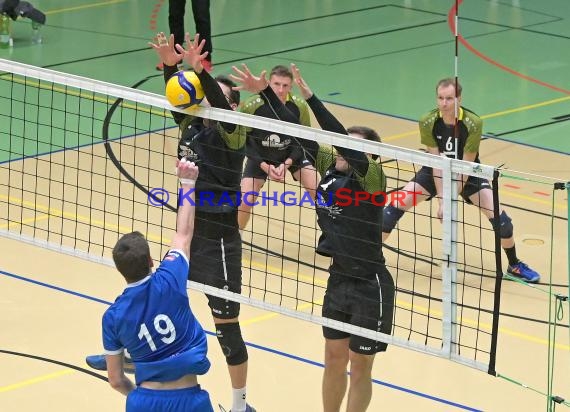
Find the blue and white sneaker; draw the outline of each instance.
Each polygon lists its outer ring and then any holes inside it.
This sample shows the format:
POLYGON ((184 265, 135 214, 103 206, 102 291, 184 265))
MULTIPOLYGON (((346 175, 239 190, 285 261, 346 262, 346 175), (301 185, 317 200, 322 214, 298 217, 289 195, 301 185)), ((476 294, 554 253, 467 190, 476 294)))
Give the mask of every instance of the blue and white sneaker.
POLYGON ((537 283, 540 281, 540 277, 539 273, 532 269, 526 264, 521 261, 514 265, 509 265, 507 271, 509 274, 522 280, 529 283, 537 283))
MULTIPOLYGON (((86 357, 85 361, 90 367, 97 370, 106 371, 107 369, 106 359, 105 355, 91 355, 86 357)), ((133 374, 135 370, 134 364, 130 358, 124 356, 124 364, 123 362, 124 371, 127 373, 133 374)))

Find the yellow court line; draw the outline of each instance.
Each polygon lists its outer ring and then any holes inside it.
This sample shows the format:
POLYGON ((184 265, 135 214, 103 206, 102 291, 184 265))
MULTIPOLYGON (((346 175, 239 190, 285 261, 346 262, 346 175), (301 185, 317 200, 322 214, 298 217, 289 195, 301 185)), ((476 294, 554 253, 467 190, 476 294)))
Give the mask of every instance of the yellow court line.
POLYGON ((43 13, 47 15, 52 15, 70 11, 74 11, 81 10, 98 7, 125 2, 127 0, 111 0, 103 2, 87 4, 84 5, 65 8, 57 9, 45 12, 43 13))
POLYGON ((60 371, 45 375, 40 376, 17 383, 1 387, 0 388, 0 393, 7 392, 13 390, 18 389, 38 383, 60 377, 75 372, 73 369, 65 369, 60 371))
MULTIPOLYGON (((480 116, 483 120, 506 115, 519 112, 541 107, 558 103, 570 100, 570 96, 562 97, 533 104, 505 110, 497 112, 484 115, 480 116)), ((406 137, 413 136, 411 135, 419 134, 419 130, 415 130, 407 132, 387 136, 381 138, 382 142, 387 142, 400 139, 406 137)))
POLYGON ((392 135, 380 138, 383 143, 390 141, 396 140, 401 138, 408 137, 414 135, 419 134, 419 130, 412 130, 414 131, 410 131, 392 135))
POLYGON ((48 214, 43 214, 41 215, 36 217, 25 219, 19 222, 17 221, 11 221, 5 224, 0 225, 0 229, 9 229, 10 226, 18 225, 22 225, 39 221, 44 220, 49 218, 51 216, 48 214))
MULTIPOLYGON (((507 328, 499 327, 498 331, 503 334, 519 338, 528 341, 548 346, 548 340, 540 338, 513 330, 507 328)), ((442 312, 437 310, 431 309, 415 304, 413 306, 408 302, 397 300, 396 306, 415 310, 413 311, 421 312, 430 316, 442 318, 442 312)), ((490 324, 473 320, 468 318, 463 318, 459 317, 458 323, 467 324, 491 331, 492 327, 490 324)), ((555 348, 570 351, 570 345, 555 343, 555 348)))
MULTIPOLYGON (((244 326, 262 322, 268 320, 275 318, 283 315, 275 312, 271 312, 271 313, 248 319, 240 320, 240 325, 244 326)), ((311 303, 308 303, 298 306, 297 311, 304 309, 309 308, 316 304, 318 305, 322 305, 322 300, 318 300, 311 303)))
POLYGON ((522 106, 517 108, 510 109, 489 114, 481 116, 481 119, 487 119, 495 117, 503 116, 504 115, 518 112, 532 109, 549 105, 565 101, 570 100, 570 96, 562 97, 534 104, 522 106))
MULTIPOLYGON (((96 101, 108 105, 110 100, 109 98, 98 97, 93 94, 97 92, 88 91, 88 92, 83 91, 79 92, 60 87, 55 87, 44 84, 38 80, 30 80, 26 78, 25 80, 18 78, 14 78, 12 74, 5 74, 0 76, 1 79, 10 80, 15 83, 21 84, 46 90, 60 93, 89 100, 96 101)), ((127 103, 123 100, 120 105, 121 107, 130 109, 144 113, 148 113, 163 117, 168 117, 165 113, 167 109, 156 110, 158 109, 151 109, 127 103)), ((111 97, 114 101, 117 97, 109 95, 106 97, 111 97)))
MULTIPOLYGON (((23 206, 41 210, 51 216, 60 217, 65 217, 71 220, 76 220, 95 226, 116 231, 120 233, 129 233, 133 230, 128 227, 112 224, 111 224, 74 213, 66 212, 62 210, 45 206, 40 204, 13 197, 9 197, 4 195, 0 195, 0 199, 6 200, 10 203, 16 202, 23 206)), ((146 233, 147 238, 156 242, 164 243, 165 239, 160 236, 156 236, 149 233, 146 233)))
MULTIPOLYGON (((550 201, 539 199, 534 196, 523 195, 512 191, 506 190, 501 189, 500 193, 505 194, 509 196, 537 203, 550 206, 552 205, 552 202, 550 201)), ((555 208, 565 209, 567 208, 567 204, 563 203, 554 203, 555 208)))

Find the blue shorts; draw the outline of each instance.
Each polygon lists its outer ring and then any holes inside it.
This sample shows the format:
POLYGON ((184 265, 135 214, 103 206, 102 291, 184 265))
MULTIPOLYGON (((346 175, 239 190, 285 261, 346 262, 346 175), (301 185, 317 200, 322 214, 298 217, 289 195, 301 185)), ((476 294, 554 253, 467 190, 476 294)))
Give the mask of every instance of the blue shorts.
POLYGON ((203 412, 213 412, 213 408, 207 391, 203 390, 198 385, 190 388, 167 390, 155 390, 139 387, 134 390, 127 396, 126 407, 126 412, 203 412))

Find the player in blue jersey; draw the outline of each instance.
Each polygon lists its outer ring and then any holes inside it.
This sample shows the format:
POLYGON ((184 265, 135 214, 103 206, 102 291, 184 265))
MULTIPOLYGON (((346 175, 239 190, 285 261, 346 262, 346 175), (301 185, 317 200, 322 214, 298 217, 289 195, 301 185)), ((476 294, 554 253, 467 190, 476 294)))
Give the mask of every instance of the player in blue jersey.
MULTIPOLYGON (((200 174, 196 182, 195 193, 197 197, 193 241, 191 246, 192 262, 192 271, 188 274, 189 280, 239 294, 242 286, 242 243, 238 226, 238 211, 241 174, 243 166, 246 131, 244 127, 235 124, 196 117, 192 112, 182 113, 172 111, 173 118, 180 128, 179 158, 185 157, 199 164, 200 174)), ((242 336, 239 320, 240 304, 211 294, 206 294, 216 330, 216 336, 226 361, 232 388, 232 403, 231 412, 255 412, 255 408, 247 403, 247 393, 248 351, 242 336)), ((187 50, 174 43, 174 36, 166 37, 164 33, 159 33, 151 45, 164 63, 164 78, 166 82, 177 70, 176 63, 182 59, 193 68, 204 90, 205 98, 202 105, 228 110, 235 110, 240 102, 240 93, 231 88, 236 85, 226 76, 211 77, 202 64, 207 52, 202 53, 205 43, 198 34, 192 39, 186 34, 187 50)), ((94 355, 86 357, 86 363, 94 369, 103 370, 107 368, 104 355, 94 355)), ((125 368, 127 372, 133 369, 132 363, 126 358, 125 368)))
MULTIPOLYGON (((207 356, 207 342, 205 333, 191 311, 186 287, 189 269, 189 257, 194 225, 194 205, 190 201, 181 203, 177 215, 177 230, 169 251, 154 274, 150 271, 153 264, 148 243, 141 233, 135 232, 122 236, 113 249, 113 259, 118 270, 126 280, 128 286, 103 315, 102 328, 109 383, 116 390, 127 396, 126 411, 140 412, 213 411, 208 393, 200 388, 197 377, 206 373, 211 366, 207 356), (129 352, 135 367, 136 386, 126 376, 123 367, 125 349, 129 352)), ((183 159, 177 162, 177 174, 185 192, 194 188, 199 168, 192 162, 183 159)))

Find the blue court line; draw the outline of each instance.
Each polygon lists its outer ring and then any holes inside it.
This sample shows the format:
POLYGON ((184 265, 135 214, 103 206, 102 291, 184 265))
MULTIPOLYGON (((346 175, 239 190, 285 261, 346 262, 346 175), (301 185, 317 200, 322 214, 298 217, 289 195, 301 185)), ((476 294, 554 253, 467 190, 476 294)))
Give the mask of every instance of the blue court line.
MULTIPOLYGON (((440 398, 410 389, 372 378, 372 383, 383 386, 409 394, 430 400, 460 409, 473 412, 483 412, 482 410, 474 408, 444 399, 440 398)), ((60 287, 43 282, 28 278, 8 272, 0 270, 0 274, 9 277, 58 291, 89 300, 104 304, 110 306, 112 302, 101 299, 60 287)), ((264 346, 249 342, 245 342, 247 346, 301 362, 322 368, 324 368, 324 364, 305 358, 264 346)), ((205 331, 209 335, 216 336, 215 332, 205 331)))

